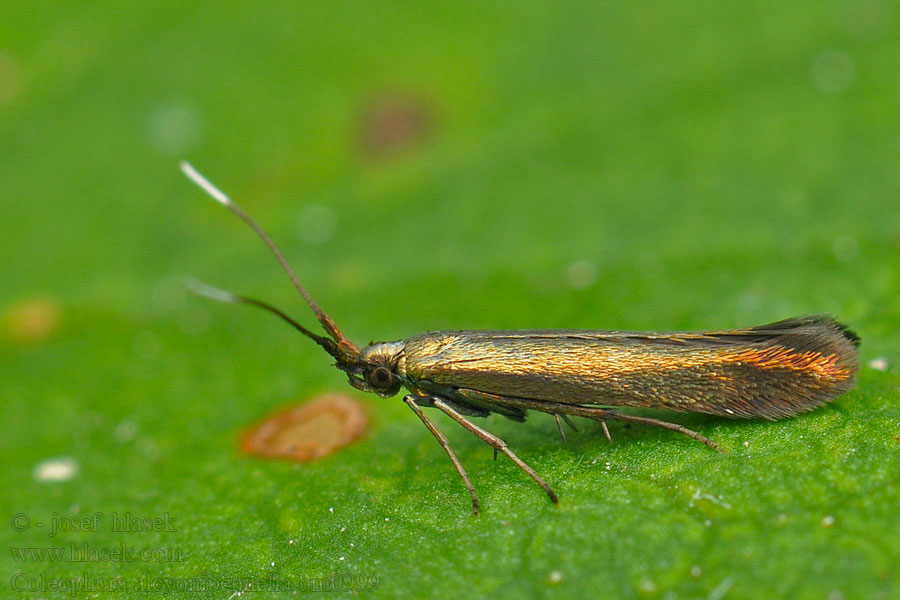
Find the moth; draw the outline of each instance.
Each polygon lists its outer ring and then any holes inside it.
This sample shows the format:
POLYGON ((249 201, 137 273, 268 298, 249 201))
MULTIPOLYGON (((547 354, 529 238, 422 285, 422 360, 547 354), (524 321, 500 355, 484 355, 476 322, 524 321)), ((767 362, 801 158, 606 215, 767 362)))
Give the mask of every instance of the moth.
POLYGON ((645 407, 739 418, 780 419, 797 415, 825 404, 853 387, 860 364, 858 353, 859 336, 828 315, 803 316, 745 329, 704 332, 640 332, 562 329, 455 331, 433 331, 400 341, 373 343, 361 349, 344 336, 330 317, 318 307, 267 233, 242 209, 187 162, 181 162, 181 171, 198 186, 250 226, 268 247, 317 318, 326 335, 314 333, 273 305, 195 282, 196 293, 227 303, 252 305, 276 315, 322 347, 335 361, 335 366, 347 374, 351 386, 389 399, 405 388, 403 399, 448 454, 470 495, 474 514, 480 510, 477 495, 466 471, 442 433, 422 408, 436 408, 492 447, 495 455, 502 453, 526 473, 557 503, 559 498, 549 485, 499 438, 468 419, 497 413, 521 423, 530 410, 554 415, 562 439, 566 439, 563 422, 576 429, 571 416, 599 421, 608 440, 612 441, 606 422, 612 420, 640 423, 678 432, 717 450, 717 443, 677 423, 620 412, 613 407, 645 407))

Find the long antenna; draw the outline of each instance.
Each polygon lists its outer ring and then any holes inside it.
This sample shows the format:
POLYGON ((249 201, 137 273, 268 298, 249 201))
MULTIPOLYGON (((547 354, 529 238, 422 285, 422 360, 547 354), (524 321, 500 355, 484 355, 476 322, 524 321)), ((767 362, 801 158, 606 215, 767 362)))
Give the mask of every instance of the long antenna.
MULTIPOLYGON (((268 235, 243 209, 198 171, 188 161, 181 161, 179 165, 182 172, 193 182, 219 203, 223 205, 252 228, 273 254, 289 277, 294 286, 312 310, 323 327, 344 353, 351 355, 359 354, 359 348, 344 336, 330 317, 322 311, 301 283, 288 263, 278 248, 268 235)), ((224 292, 234 298, 226 300, 220 295, 206 293, 205 295, 222 301, 254 304, 277 314, 314 339, 313 334, 302 328, 279 311, 270 306, 263 303, 224 292)))
POLYGON ((329 338, 311 332, 281 310, 265 302, 251 298, 238 295, 233 293, 207 284, 190 277, 185 283, 194 293, 219 302, 234 304, 246 304, 255 306, 276 315, 302 333, 315 341, 339 361, 342 357, 337 349, 337 344, 329 338))

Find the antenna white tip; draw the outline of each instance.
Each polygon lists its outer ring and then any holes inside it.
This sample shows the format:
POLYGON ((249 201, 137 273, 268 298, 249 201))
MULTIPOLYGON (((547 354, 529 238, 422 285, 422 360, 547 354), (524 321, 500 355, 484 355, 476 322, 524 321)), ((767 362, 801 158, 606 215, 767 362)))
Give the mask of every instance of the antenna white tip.
POLYGON ((180 169, 186 176, 220 204, 227 206, 233 206, 231 199, 199 172, 187 161, 181 161, 179 164, 180 169))
POLYGON ((224 303, 241 304, 241 298, 234 294, 225 290, 206 284, 198 280, 189 277, 185 282, 186 286, 193 292, 201 296, 224 303))

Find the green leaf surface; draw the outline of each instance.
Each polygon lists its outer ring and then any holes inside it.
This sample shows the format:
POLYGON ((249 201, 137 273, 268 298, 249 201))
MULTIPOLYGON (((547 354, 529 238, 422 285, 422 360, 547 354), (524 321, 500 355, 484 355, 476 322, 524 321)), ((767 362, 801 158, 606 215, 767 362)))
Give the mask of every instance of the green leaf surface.
POLYGON ((896 333, 900 320, 900 41, 897 2, 555 4, 550 2, 253 4, 132 2, 59 3, 10 2, 0 5, 0 307, 1 528, 2 597, 235 598, 240 593, 281 599, 334 590, 395 597, 585 598, 896 598, 900 593, 900 345, 896 333), (440 447, 402 402, 354 392, 372 416, 365 438, 310 465, 260 460, 238 452, 240 432, 271 411, 347 385, 320 349, 268 315, 193 298, 181 284, 187 275, 266 300, 314 323, 253 233, 195 189, 176 169, 187 158, 255 215, 278 243, 317 300, 356 342, 401 339, 431 329, 563 327, 650 330, 724 329, 829 311, 861 334, 863 365, 856 388, 827 407, 788 421, 758 422, 645 412, 684 424, 721 444, 723 455, 671 432, 611 422, 612 446, 596 423, 582 422, 563 444, 551 417, 533 414, 524 425, 494 415, 481 421, 549 482, 561 498, 557 507, 513 464, 439 414, 432 415, 465 465, 481 498, 482 514, 473 517, 466 491, 440 447), (396 152, 382 151, 362 134, 373 108, 398 99, 416 139, 396 152), (40 298, 59 310, 58 326, 44 313, 45 337, 23 330, 21 306, 40 298), (54 458, 77 466, 66 481, 39 481, 38 469, 54 458))

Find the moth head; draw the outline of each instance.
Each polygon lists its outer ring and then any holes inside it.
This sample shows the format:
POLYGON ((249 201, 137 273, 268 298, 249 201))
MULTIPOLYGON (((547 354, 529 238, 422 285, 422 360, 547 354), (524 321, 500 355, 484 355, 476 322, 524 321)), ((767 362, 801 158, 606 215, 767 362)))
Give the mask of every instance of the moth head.
POLYGON ((374 392, 385 398, 391 397, 397 394, 402 386, 400 378, 404 344, 400 342, 390 342, 388 343, 373 343, 361 350, 355 364, 346 366, 339 364, 337 365, 348 373, 349 381, 352 386, 360 390, 374 392))

